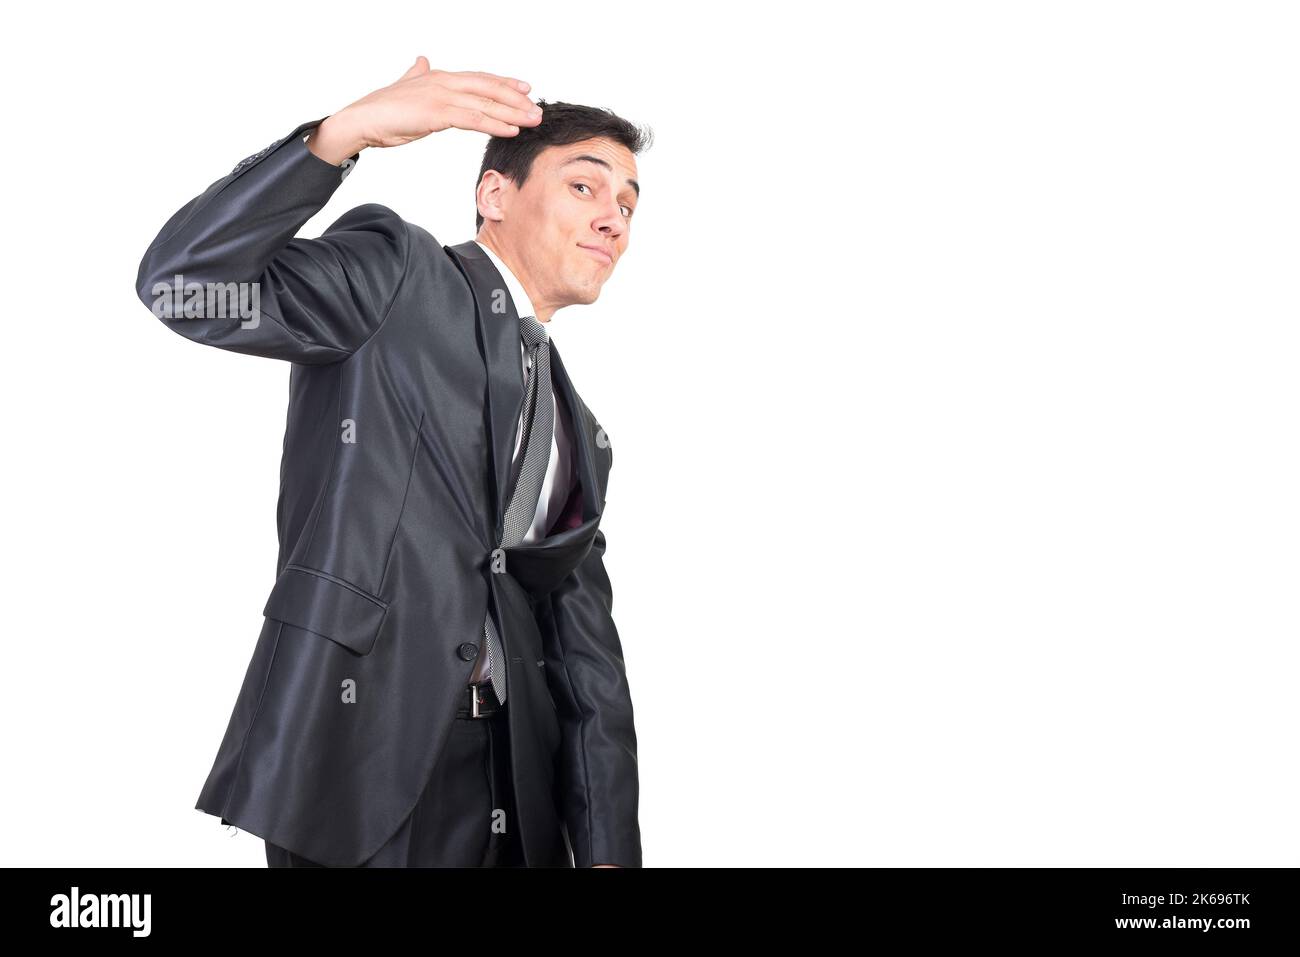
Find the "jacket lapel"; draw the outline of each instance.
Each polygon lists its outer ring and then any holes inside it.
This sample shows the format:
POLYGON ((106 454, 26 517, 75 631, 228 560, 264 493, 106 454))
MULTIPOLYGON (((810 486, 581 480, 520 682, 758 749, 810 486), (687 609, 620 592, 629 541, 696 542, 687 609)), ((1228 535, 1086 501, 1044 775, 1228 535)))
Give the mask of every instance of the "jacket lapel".
MULTIPOLYGON (((520 353, 519 318, 503 278, 492 262, 473 239, 453 246, 444 247, 465 275, 474 297, 479 335, 487 371, 487 411, 492 453, 496 508, 495 525, 496 541, 500 541, 504 526, 505 499, 510 469, 524 398, 524 379, 520 353)), ((582 523, 599 517, 601 511, 596 484, 594 435, 553 342, 550 349, 553 390, 569 411, 574 441, 575 478, 582 487, 582 523)))

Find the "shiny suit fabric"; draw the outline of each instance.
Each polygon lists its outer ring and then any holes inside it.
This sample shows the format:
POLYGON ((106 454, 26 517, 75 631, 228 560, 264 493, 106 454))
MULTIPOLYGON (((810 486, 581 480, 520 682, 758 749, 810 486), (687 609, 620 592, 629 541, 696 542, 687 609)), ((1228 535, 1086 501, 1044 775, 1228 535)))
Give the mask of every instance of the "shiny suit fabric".
MULTIPOLYGON (((511 830, 483 826, 499 813, 514 821, 510 780, 504 711, 483 719, 458 718, 420 799, 404 823, 377 852, 359 866, 365 868, 522 867, 517 837, 511 830)), ((321 867, 317 863, 266 841, 265 852, 268 867, 321 867)))
POLYGON ((196 807, 296 855, 329 866, 358 866, 382 848, 411 815, 449 738, 491 609, 505 646, 508 735, 518 841, 525 866, 641 865, 636 744, 632 706, 599 529, 613 455, 608 436, 579 395, 552 343, 552 384, 574 427, 574 488, 567 506, 543 540, 498 550, 511 460, 524 395, 516 314, 499 272, 473 240, 448 247, 381 204, 360 205, 343 214, 316 240, 293 238, 351 172, 314 156, 302 140, 316 119, 248 158, 172 215, 146 250, 137 275, 137 295, 170 329, 201 344, 290 362, 290 388, 277 513, 279 557, 261 628, 225 733, 196 807), (185 284, 258 283, 261 313, 256 321, 160 306, 163 286, 185 284))

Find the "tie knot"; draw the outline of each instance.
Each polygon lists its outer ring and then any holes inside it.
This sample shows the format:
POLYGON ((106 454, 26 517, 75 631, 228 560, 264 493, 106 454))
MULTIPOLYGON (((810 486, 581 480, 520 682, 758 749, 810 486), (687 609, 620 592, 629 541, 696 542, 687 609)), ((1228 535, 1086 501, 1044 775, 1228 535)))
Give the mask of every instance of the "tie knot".
POLYGON ((549 335, 544 325, 533 316, 519 316, 521 337, 529 348, 534 347, 547 341, 549 335))

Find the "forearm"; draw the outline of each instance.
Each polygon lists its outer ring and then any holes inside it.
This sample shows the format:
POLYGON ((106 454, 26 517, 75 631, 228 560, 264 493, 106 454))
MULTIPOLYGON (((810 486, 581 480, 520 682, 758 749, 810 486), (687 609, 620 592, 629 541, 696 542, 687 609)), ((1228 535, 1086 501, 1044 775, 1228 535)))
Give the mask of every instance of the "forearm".
POLYGON ((267 149, 266 154, 253 154, 172 215, 145 252, 138 271, 137 291, 147 303, 157 282, 169 283, 180 273, 186 282, 244 282, 256 279, 275 255, 326 202, 341 183, 342 171, 309 151, 300 138, 309 124, 305 124, 267 149))
POLYGON ((354 164, 331 165, 309 150, 303 139, 320 121, 306 122, 266 149, 243 160, 229 173, 175 213, 148 247, 137 274, 137 294, 168 327, 187 338, 222 349, 309 364, 341 361, 367 339, 385 314, 399 286, 407 261, 408 232, 399 215, 373 203, 350 210, 316 240, 294 238, 305 222, 328 202, 354 164))

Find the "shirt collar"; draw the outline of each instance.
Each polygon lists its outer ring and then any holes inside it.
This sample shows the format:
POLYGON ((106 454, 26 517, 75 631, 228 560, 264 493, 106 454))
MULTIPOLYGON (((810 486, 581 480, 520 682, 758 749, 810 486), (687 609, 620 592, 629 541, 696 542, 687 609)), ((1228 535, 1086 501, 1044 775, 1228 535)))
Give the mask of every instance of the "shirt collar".
MULTIPOLYGON (((504 280, 518 315, 522 317, 527 315, 536 316, 532 303, 518 280, 513 273, 493 251, 482 243, 474 240, 489 257, 498 270, 504 280)), ((549 331, 550 322, 544 324, 549 331)))

